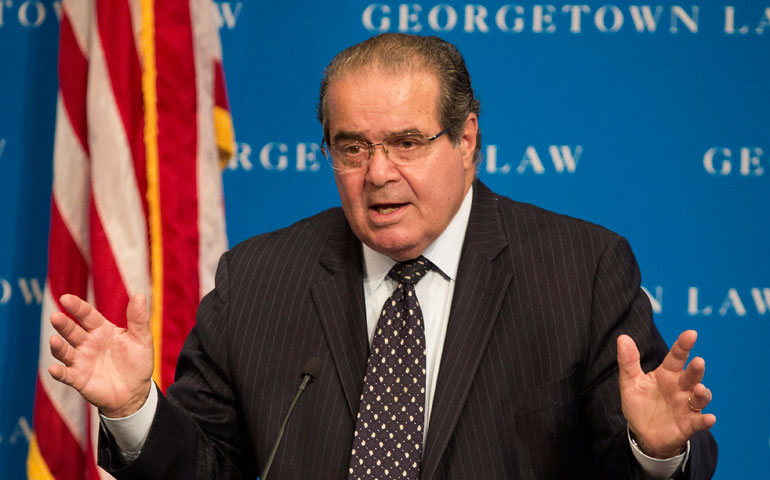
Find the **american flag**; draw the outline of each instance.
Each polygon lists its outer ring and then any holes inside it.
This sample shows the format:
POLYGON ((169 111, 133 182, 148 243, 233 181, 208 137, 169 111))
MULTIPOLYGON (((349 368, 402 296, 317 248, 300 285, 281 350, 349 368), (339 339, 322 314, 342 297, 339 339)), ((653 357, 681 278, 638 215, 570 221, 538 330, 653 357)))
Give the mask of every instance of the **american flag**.
POLYGON ((111 478, 94 464, 99 414, 72 389, 52 379, 46 369, 54 361, 47 343, 53 332, 48 317, 60 308, 58 297, 71 292, 94 303, 101 312, 119 326, 126 326, 125 310, 131 294, 146 293, 151 300, 151 321, 156 355, 154 379, 164 390, 172 381, 177 354, 194 321, 198 301, 211 287, 218 257, 227 248, 220 166, 233 154, 234 138, 224 82, 219 39, 212 0, 167 1, 157 0, 66 0, 62 2, 58 70, 59 78, 48 265, 41 324, 41 343, 34 413, 34 430, 27 461, 28 478, 65 480, 111 478))

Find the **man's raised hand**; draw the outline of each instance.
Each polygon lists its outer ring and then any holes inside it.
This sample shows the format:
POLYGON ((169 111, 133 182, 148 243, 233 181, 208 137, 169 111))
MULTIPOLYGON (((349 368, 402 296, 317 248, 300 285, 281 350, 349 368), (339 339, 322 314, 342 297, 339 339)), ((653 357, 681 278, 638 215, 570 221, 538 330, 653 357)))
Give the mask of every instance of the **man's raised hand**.
POLYGON ((681 449, 695 432, 711 428, 717 420, 713 414, 704 414, 700 412, 712 399, 711 391, 701 383, 705 372, 705 361, 699 357, 694 358, 684 369, 690 351, 695 343, 698 334, 692 329, 681 334, 659 367, 645 375, 641 367, 639 352, 633 340, 628 335, 620 335, 617 340, 620 389, 623 413, 642 450, 650 456, 658 458, 670 458, 679 454, 681 449))
POLYGON ((117 418, 127 416, 138 410, 144 403, 152 386, 153 360, 153 341, 145 306, 146 300, 143 294, 132 296, 127 307, 127 329, 118 327, 105 318, 90 304, 73 295, 63 295, 60 300, 62 306, 69 316, 61 312, 52 313, 51 324, 59 334, 51 337, 49 343, 53 356, 63 364, 51 364, 47 370, 53 378, 74 388, 88 401, 97 407, 106 417, 117 418))

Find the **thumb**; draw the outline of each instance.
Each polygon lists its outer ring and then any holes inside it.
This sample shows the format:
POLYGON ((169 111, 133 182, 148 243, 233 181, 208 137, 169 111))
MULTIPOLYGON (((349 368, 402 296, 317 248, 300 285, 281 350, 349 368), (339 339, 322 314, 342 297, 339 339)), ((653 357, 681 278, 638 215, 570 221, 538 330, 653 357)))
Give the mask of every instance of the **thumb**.
POLYGON ((133 337, 141 339, 151 338, 152 335, 149 324, 149 317, 146 308, 146 297, 142 294, 135 294, 129 301, 126 312, 127 320, 127 330, 133 337))
POLYGON ((638 348, 632 338, 627 335, 620 335, 617 340, 617 360, 619 368, 619 382, 621 390, 624 386, 624 383, 632 380, 643 373, 640 363, 640 356, 638 348))

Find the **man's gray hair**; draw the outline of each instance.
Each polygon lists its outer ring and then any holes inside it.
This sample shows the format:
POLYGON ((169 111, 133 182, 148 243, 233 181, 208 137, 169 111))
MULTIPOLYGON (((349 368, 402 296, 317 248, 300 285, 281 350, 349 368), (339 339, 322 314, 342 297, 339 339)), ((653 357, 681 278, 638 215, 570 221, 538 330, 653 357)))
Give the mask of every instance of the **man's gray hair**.
MULTIPOLYGON (((440 89, 438 104, 438 114, 442 129, 452 127, 447 134, 454 144, 458 145, 463 132, 464 121, 470 113, 480 114, 480 102, 475 96, 468 71, 462 56, 454 45, 435 36, 426 37, 399 33, 386 33, 368 39, 344 50, 335 56, 324 71, 321 83, 317 115, 324 131, 324 138, 329 142, 328 107, 326 100, 329 86, 336 79, 365 67, 375 66, 396 74, 406 71, 425 71, 434 73, 439 81, 440 89)), ((481 145, 480 127, 476 139, 475 161, 479 161, 481 145)))

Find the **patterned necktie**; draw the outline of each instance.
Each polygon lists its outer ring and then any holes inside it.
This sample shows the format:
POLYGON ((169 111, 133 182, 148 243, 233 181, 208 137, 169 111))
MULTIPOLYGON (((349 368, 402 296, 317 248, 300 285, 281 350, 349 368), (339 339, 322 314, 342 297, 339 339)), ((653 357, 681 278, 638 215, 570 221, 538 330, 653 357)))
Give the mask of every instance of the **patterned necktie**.
POLYGON ((433 267, 428 260, 421 256, 415 259, 398 263, 391 269, 388 275, 398 282, 398 286, 384 304, 376 329, 369 356, 365 380, 360 402, 349 468, 349 479, 378 479, 396 478, 419 479, 422 450, 424 419, 426 372, 425 339, 422 312, 413 286, 433 267))

